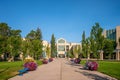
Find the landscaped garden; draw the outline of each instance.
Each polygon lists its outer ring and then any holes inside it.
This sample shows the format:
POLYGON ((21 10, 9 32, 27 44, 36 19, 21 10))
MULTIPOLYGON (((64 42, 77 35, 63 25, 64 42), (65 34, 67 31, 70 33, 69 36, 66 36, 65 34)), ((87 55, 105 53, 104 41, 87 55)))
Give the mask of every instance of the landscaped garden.
MULTIPOLYGON (((14 62, 0 62, 0 80, 7 80, 11 77, 15 76, 15 75, 19 74, 18 71, 24 68, 23 67, 24 62, 20 61, 16 61, 14 62)), ((37 64, 40 65, 43 63, 41 61, 37 61, 37 64)))
MULTIPOLYGON (((120 80, 120 69, 119 65, 120 67, 120 62, 118 61, 98 61, 99 67, 98 66, 98 71, 113 77, 118 78, 116 79, 120 80)), ((84 60, 82 60, 81 63, 83 65, 87 62, 84 60)))

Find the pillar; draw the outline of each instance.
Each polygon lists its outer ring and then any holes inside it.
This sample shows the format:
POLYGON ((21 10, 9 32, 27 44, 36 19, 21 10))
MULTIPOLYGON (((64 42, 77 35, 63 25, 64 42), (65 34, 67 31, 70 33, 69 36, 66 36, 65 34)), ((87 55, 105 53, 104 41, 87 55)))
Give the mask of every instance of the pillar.
POLYGON ((103 51, 100 51, 100 60, 103 60, 103 51))
POLYGON ((87 58, 89 61, 90 57, 90 53, 88 53, 88 56, 87 58))
POLYGON ((118 49, 116 52, 116 60, 120 60, 120 53, 118 49))

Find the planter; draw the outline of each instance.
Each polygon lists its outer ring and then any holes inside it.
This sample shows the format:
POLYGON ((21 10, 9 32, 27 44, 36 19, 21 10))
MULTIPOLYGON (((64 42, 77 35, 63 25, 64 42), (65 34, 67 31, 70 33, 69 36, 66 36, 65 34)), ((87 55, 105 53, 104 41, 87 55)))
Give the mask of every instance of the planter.
POLYGON ((48 60, 47 59, 43 59, 42 63, 45 64, 49 63, 48 62, 48 60))
POLYGON ((74 63, 79 64, 80 64, 80 61, 82 61, 78 58, 77 57, 74 61, 74 63))
POLYGON ((52 62, 53 60, 53 58, 49 58, 49 62, 52 62))
POLYGON ((98 69, 98 63, 94 61, 88 61, 90 62, 86 62, 85 67, 85 69, 89 70, 93 70, 91 71, 96 70, 98 69))

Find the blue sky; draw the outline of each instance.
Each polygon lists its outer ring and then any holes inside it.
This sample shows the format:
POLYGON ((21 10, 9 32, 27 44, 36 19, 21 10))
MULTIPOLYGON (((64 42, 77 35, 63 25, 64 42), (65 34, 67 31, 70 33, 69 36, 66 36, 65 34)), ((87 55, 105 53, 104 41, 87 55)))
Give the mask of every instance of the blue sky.
POLYGON ((7 23, 13 29, 18 29, 22 30, 22 34, 21 32, 22 37, 24 37, 32 30, 36 30, 38 26, 42 30, 43 40, 45 40, 50 41, 52 33, 53 34, 54 34, 56 38, 56 39, 61 38, 61 37, 66 39, 69 42, 80 42, 81 40, 83 31, 87 32, 86 33, 86 36, 89 36, 90 30, 95 23, 95 22, 99 22, 99 23, 103 29, 112 29, 119 25, 120 25, 120 0, 0 0, 0 23, 3 22, 7 23))

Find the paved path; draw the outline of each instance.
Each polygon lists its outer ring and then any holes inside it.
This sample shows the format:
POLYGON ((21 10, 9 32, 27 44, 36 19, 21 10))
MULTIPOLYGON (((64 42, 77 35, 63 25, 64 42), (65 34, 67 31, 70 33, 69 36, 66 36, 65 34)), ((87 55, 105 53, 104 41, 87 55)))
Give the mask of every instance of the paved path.
POLYGON ((23 74, 23 76, 16 76, 12 78, 8 79, 11 80, 115 80, 115 79, 110 77, 110 76, 105 75, 96 71, 92 71, 84 70, 80 65, 72 63, 71 62, 66 60, 67 59, 56 59, 52 62, 44 65, 42 65, 37 68, 38 69, 34 71, 30 71, 27 73, 23 74))

